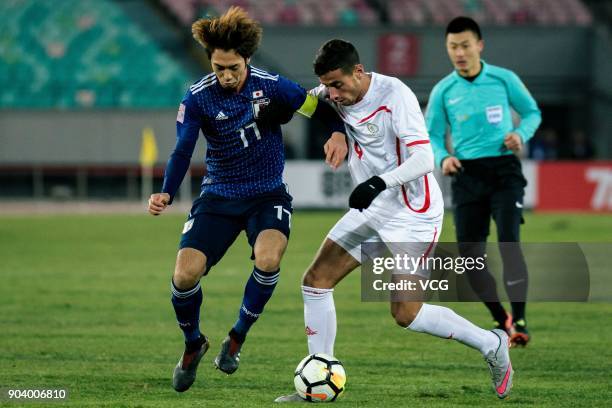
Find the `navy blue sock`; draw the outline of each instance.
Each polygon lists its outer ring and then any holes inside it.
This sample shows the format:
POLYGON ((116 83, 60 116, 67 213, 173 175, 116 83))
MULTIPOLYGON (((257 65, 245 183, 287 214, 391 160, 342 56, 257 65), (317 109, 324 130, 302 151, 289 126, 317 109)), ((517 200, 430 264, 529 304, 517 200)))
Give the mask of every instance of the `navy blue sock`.
POLYGON ((172 295, 172 302, 179 326, 183 332, 186 342, 189 343, 196 341, 200 336, 199 324, 200 308, 203 297, 201 287, 199 282, 192 288, 184 290, 178 289, 172 281, 171 285, 172 295))
POLYGON ((263 311, 264 307, 272 295, 279 278, 280 271, 270 272, 264 272, 255 267, 245 287, 244 295, 238 318, 232 330, 232 334, 239 343, 243 343, 249 330, 263 311))

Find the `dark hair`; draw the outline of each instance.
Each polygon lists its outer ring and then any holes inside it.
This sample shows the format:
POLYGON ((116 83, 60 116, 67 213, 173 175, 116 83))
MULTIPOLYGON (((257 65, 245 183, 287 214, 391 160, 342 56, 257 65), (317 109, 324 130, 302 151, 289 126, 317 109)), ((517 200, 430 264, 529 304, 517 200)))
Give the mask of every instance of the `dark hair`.
POLYGON ((463 16, 455 18, 448 23, 446 30, 446 36, 450 33, 457 34, 466 31, 472 31, 480 41, 482 38, 481 31, 479 26, 477 22, 471 18, 463 16))
POLYGON ((336 69, 340 69, 345 73, 351 73, 356 65, 360 63, 359 55, 355 47, 349 42, 339 39, 332 39, 323 44, 316 54, 314 65, 314 71, 317 76, 321 76, 336 69))
POLYGON ((205 48, 209 58, 210 58, 215 49, 221 49, 227 51, 234 50, 244 58, 248 58, 252 56, 257 49, 261 40, 262 34, 262 29, 259 23, 248 16, 244 9, 233 6, 224 14, 216 18, 198 19, 192 26, 193 37, 205 48))

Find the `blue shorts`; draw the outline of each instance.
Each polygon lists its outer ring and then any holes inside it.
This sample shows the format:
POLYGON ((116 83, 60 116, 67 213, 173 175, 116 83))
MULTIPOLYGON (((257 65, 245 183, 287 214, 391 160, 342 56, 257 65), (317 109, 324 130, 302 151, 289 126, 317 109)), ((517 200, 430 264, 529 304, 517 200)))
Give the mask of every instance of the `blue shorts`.
MULTIPOLYGON (((206 194, 195 200, 183 229, 179 248, 193 248, 202 251, 207 257, 206 273, 220 260, 242 230, 245 230, 249 244, 253 247, 260 232, 267 229, 273 229, 279 231, 289 238, 290 232, 292 208, 292 198, 283 184, 275 190, 245 199, 230 199, 211 194, 206 194)), ((251 259, 255 258, 251 253, 251 259)))

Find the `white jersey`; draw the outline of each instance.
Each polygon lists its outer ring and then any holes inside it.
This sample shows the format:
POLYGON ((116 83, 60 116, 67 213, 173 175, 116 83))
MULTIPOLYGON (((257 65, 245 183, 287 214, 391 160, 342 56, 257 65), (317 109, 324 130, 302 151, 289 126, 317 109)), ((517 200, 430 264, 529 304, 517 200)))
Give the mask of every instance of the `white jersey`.
MULTIPOLYGON (((348 166, 354 182, 358 184, 375 175, 379 176, 395 169, 409 157, 413 146, 425 147, 431 149, 428 133, 420 107, 414 93, 399 79, 371 72, 371 80, 369 88, 362 100, 353 105, 347 106, 333 104, 344 121, 350 145, 348 166)), ((383 217, 408 213, 418 221, 441 221, 443 214, 443 198, 437 182, 431 172, 406 183, 383 191, 363 213, 383 217)), ((310 91, 314 94, 322 95, 327 89, 322 85, 310 91)))

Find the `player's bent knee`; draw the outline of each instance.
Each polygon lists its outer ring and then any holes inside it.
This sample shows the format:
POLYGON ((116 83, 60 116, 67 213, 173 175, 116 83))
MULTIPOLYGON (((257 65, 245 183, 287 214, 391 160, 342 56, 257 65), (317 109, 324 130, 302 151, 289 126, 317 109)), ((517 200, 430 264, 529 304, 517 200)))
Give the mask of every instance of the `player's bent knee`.
POLYGON ((179 251, 173 277, 174 285, 179 289, 188 289, 195 286, 205 271, 207 258, 202 252, 189 248, 184 248, 179 251))
POLYGON ((265 272, 274 272, 279 270, 281 260, 287 245, 287 237, 277 230, 265 230, 260 232, 255 243, 254 248, 255 266, 259 269, 265 272))
POLYGON ((199 279, 200 279, 201 273, 196 273, 195 271, 176 269, 173 276, 173 280, 174 284, 177 288, 182 290, 190 288, 196 285, 199 279))
POLYGON ((173 277, 173 281, 175 285, 178 289, 187 289, 195 286, 203 274, 203 270, 194 268, 176 268, 173 277))
POLYGON ((268 253, 264 253, 255 256, 255 266, 260 270, 266 272, 273 272, 278 270, 280 266, 281 256, 280 254, 268 253))
POLYGON ((419 310, 420 309, 398 307, 396 308, 392 308, 391 313, 395 321, 400 327, 405 328, 407 327, 415 320, 419 310))
POLYGON ((346 276, 359 265, 359 262, 337 243, 328 238, 326 238, 315 258, 313 262, 308 268, 303 277, 302 285, 322 289, 332 289, 346 276))
POLYGON ((315 285, 316 279, 312 272, 312 268, 309 268, 304 274, 302 280, 302 285, 309 287, 316 287, 315 285))
POLYGON ((393 314, 393 317, 395 321, 400 327, 405 328, 409 326, 414 320, 416 317, 416 315, 412 314, 396 313, 398 314, 393 314))
POLYGON ((332 288, 335 286, 335 282, 334 282, 328 278, 328 274, 325 274, 321 268, 317 268, 315 265, 311 265, 305 273, 303 277, 302 284, 309 287, 325 289, 328 288, 332 288))

